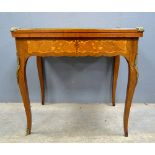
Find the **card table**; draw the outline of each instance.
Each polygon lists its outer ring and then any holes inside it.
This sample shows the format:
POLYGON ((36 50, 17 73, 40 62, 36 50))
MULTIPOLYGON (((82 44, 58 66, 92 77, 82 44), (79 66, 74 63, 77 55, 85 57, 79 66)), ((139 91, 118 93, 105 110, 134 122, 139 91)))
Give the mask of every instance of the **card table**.
POLYGON ((136 61, 138 50, 138 43, 139 37, 142 37, 144 29, 141 27, 134 28, 100 29, 92 29, 54 28, 39 28, 29 29, 17 28, 13 27, 15 28, 11 28, 11 35, 15 38, 17 53, 16 51, 18 63, 17 68, 17 80, 25 109, 27 121, 27 129, 26 131, 27 135, 31 133, 32 121, 31 110, 27 83, 26 72, 26 68, 27 60, 32 56, 36 56, 36 60, 39 79, 40 83, 41 93, 41 101, 44 105, 44 86, 43 63, 42 58, 45 57, 55 56, 60 57, 64 56, 71 57, 87 57, 85 56, 98 57, 105 56, 110 57, 114 57, 114 67, 112 85, 112 105, 115 106, 115 99, 117 80, 119 68, 120 60, 120 56, 124 57, 127 62, 128 66, 128 83, 127 87, 123 122, 124 126, 124 134, 127 138, 128 134, 128 123, 131 104, 138 78, 138 73, 136 61))

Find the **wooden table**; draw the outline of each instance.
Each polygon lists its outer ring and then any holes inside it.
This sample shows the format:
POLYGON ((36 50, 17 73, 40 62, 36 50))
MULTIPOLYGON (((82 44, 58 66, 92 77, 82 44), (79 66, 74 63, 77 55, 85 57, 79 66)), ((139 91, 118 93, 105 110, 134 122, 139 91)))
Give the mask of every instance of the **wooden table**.
POLYGON ((26 75, 26 66, 28 58, 32 56, 36 56, 36 60, 38 71, 41 89, 41 96, 42 104, 44 104, 44 83, 42 61, 42 57, 49 56, 68 56, 72 57, 88 56, 99 57, 103 56, 114 57, 114 69, 112 91, 112 105, 115 106, 115 97, 117 80, 120 60, 120 56, 123 56, 126 60, 128 64, 128 84, 126 93, 126 97, 124 113, 124 135, 128 137, 128 121, 130 109, 134 92, 138 77, 138 72, 137 68, 136 63, 138 44, 138 39, 143 36, 143 28, 139 28, 132 29, 39 29, 24 29, 12 28, 11 31, 13 37, 15 37, 16 43, 18 64, 17 69, 17 79, 19 86, 25 109, 27 120, 27 128, 26 133, 29 134, 31 133, 32 120, 31 115, 31 110, 28 91, 26 75))

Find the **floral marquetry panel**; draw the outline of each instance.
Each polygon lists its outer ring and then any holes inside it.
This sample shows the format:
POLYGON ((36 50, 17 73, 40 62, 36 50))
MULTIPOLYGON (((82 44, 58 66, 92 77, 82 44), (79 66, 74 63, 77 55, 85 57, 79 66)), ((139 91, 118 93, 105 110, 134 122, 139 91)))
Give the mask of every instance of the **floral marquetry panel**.
POLYGON ((111 40, 106 39, 102 40, 78 40, 77 45, 78 48, 77 53, 78 56, 109 56, 116 55, 122 53, 120 54, 125 55, 127 52, 127 42, 129 41, 125 40, 111 40))
POLYGON ((75 43, 76 45, 76 40, 61 40, 61 39, 56 40, 50 39, 52 40, 29 40, 28 43, 28 53, 32 55, 36 53, 41 55, 45 55, 47 54, 51 56, 75 56, 76 52, 76 48, 75 43))

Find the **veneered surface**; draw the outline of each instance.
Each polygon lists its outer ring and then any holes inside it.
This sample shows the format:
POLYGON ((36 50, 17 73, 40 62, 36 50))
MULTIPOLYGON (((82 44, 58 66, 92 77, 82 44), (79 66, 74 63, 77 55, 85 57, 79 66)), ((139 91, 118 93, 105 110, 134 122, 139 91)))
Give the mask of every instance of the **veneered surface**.
POLYGON ((123 28, 125 29, 120 28, 122 29, 76 29, 68 28, 62 29, 48 28, 50 29, 42 28, 35 28, 33 29, 16 29, 13 31, 12 32, 12 36, 15 37, 61 37, 81 37, 142 37, 143 35, 143 31, 139 31, 139 30, 135 28, 127 29, 123 28))

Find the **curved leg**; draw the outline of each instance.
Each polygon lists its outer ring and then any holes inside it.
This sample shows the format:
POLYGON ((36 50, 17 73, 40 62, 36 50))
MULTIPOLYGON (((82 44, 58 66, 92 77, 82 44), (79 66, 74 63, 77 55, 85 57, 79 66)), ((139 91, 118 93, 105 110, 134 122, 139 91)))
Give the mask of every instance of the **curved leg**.
POLYGON ((132 65, 129 61, 128 63, 128 72, 129 70, 128 77, 128 83, 126 95, 125 107, 124 112, 124 131, 125 137, 128 137, 128 122, 130 110, 131 105, 134 92, 137 82, 138 76, 138 72, 136 66, 137 65, 132 65))
POLYGON ((17 57, 18 59, 17 75, 17 79, 19 86, 22 98, 23 101, 26 114, 27 122, 27 126, 26 135, 32 134, 31 133, 32 119, 31 114, 31 110, 29 98, 27 83, 26 72, 26 66, 28 58, 29 57, 20 56, 22 57, 17 57))
POLYGON ((115 106, 115 97, 116 93, 117 81, 119 68, 120 60, 120 56, 115 56, 114 59, 114 68, 113 77, 112 90, 112 105, 115 106))
POLYGON ((43 65, 42 58, 38 56, 37 55, 36 60, 37 66, 39 78, 40 83, 41 95, 41 102, 43 106, 44 104, 44 97, 45 99, 44 92, 44 82, 43 69, 43 65))

